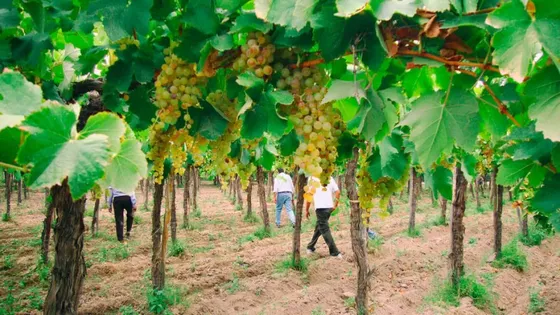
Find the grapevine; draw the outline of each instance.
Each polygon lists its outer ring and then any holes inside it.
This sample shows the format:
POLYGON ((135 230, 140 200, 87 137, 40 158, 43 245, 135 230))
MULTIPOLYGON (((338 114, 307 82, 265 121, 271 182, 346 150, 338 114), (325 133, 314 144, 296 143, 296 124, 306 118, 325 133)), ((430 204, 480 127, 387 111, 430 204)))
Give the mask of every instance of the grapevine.
POLYGON ((241 46, 241 54, 233 63, 233 69, 242 72, 246 70, 254 73, 259 78, 272 75, 273 69, 270 65, 274 60, 274 54, 276 50, 275 46, 271 43, 270 36, 259 32, 252 32, 247 35, 247 42, 241 46))

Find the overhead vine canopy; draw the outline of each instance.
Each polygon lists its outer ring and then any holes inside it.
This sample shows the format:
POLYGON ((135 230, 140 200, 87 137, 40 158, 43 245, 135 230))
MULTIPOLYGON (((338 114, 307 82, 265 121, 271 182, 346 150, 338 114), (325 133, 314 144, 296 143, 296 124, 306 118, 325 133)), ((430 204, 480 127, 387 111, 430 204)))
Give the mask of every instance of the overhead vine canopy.
POLYGON ((0 84, 0 147, 1 166, 29 170, 31 187, 49 186, 68 178, 74 197, 82 196, 98 179, 109 184, 120 179, 133 182, 147 173, 142 152, 131 131, 150 129, 149 157, 153 160, 156 179, 161 179, 165 159, 171 155, 175 171, 181 172, 186 160, 202 164, 202 152, 207 151, 219 174, 241 173, 246 181, 256 164, 271 169, 277 156, 294 156, 293 163, 307 173, 326 181, 337 165, 348 159, 355 144, 362 147, 360 183, 377 183, 374 195, 386 196, 406 181, 406 169, 410 162, 423 168, 435 192, 448 197, 450 184, 449 163, 461 163, 467 176, 474 176, 478 156, 500 152, 498 182, 511 187, 530 209, 547 217, 559 229, 560 141, 560 129, 556 124, 560 116, 560 10, 557 2, 546 0, 332 0, 326 1, 312 0, 110 0, 6 0, 0 2, 0 84), (124 117, 128 126, 112 114, 93 117, 79 134, 74 131, 77 116, 72 108, 54 103, 73 103, 83 91, 98 90, 105 108, 124 117), (65 162, 70 153, 76 158, 75 164, 65 162))

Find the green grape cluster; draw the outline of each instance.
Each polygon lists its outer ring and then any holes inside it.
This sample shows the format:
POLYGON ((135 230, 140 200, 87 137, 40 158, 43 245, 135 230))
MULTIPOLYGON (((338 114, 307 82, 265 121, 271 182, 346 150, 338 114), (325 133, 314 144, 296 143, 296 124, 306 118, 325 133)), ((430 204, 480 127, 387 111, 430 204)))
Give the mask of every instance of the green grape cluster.
POLYGON ((245 189, 247 188, 250 182, 250 179, 252 175, 256 170, 256 166, 251 163, 246 164, 238 163, 236 165, 236 174, 238 174, 242 188, 245 189))
POLYGON ((288 111, 290 120, 294 125, 295 130, 303 139, 295 153, 294 162, 299 167, 307 174, 319 178, 323 184, 327 184, 335 168, 335 161, 337 157, 337 150, 338 138, 343 133, 344 125, 340 113, 330 103, 322 103, 327 91, 326 85, 328 78, 324 70, 317 67, 305 67, 301 69, 290 69, 278 63, 275 68, 282 76, 276 83, 278 89, 289 90, 294 96, 294 103, 288 111))
POLYGON ((241 46, 241 55, 233 62, 233 69, 240 72, 247 70, 253 72, 256 76, 261 78, 263 77, 272 75, 273 69, 270 65, 274 60, 274 54, 276 50, 275 45, 271 43, 270 36, 259 32, 250 32, 247 37, 247 42, 241 46))
POLYGON ((162 183, 163 178, 164 162, 168 155, 171 144, 170 138, 171 140, 172 131, 168 130, 166 131, 159 129, 157 124, 153 124, 150 128, 149 136, 150 150, 147 154, 147 158, 151 159, 153 162, 153 171, 154 181, 157 183, 162 183))
POLYGON ((225 182, 235 174, 236 159, 232 159, 229 155, 232 143, 239 138, 242 122, 237 116, 237 111, 235 102, 229 99, 224 91, 218 90, 211 93, 207 96, 207 101, 217 109, 222 112, 229 122, 226 130, 223 135, 211 143, 210 150, 210 156, 216 170, 216 173, 226 180, 225 182))
POLYGON ((357 177, 358 189, 358 199, 360 206, 363 210, 362 217, 365 225, 367 222, 375 205, 373 200, 377 198, 379 199, 380 216, 388 216, 388 204, 391 197, 394 193, 402 190, 404 185, 407 184, 409 173, 405 167, 405 171, 399 180, 389 177, 381 177, 375 182, 371 177, 367 168, 367 154, 361 152, 359 165, 362 165, 358 171, 357 177))
POLYGON ((129 45, 133 45, 137 47, 139 47, 140 43, 139 40, 136 39, 132 37, 125 37, 115 42, 119 45, 119 50, 125 50, 129 45))

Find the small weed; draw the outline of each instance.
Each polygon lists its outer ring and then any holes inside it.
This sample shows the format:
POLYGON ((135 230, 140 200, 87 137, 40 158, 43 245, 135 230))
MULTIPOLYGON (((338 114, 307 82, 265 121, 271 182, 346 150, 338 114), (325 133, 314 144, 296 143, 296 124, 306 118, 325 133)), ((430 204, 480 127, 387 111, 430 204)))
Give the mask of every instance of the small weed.
POLYGON ((267 230, 264 226, 260 226, 256 231, 251 234, 244 236, 239 239, 239 243, 242 244, 248 242, 252 242, 258 239, 259 240, 263 240, 261 239, 272 237, 272 233, 268 228, 267 230))
POLYGON ((208 240, 210 241, 214 241, 216 240, 216 236, 214 234, 210 233, 208 235, 208 240))
POLYGON ((477 242, 477 238, 473 237, 471 237, 468 242, 468 244, 473 245, 475 245, 477 242))
POLYGON ((545 311, 545 303, 544 299, 541 295, 540 292, 540 288, 531 288, 529 294, 530 300, 528 308, 528 313, 531 314, 536 314, 545 311))
POLYGON ((481 214, 485 214, 484 213, 492 211, 492 209, 488 206, 480 206, 482 207, 478 207, 475 209, 477 213, 481 214))
POLYGON ((300 258, 300 262, 296 263, 292 256, 290 254, 289 256, 282 260, 278 262, 275 266, 275 268, 276 272, 281 273, 285 273, 290 269, 297 270, 306 273, 308 270, 309 261, 307 258, 303 257, 300 258))
MULTIPOLYGON (((4 298, 0 298, 0 314, 14 314, 16 310, 15 309, 15 305, 16 299, 13 295, 12 293, 13 289, 13 285, 8 285, 7 289, 7 293, 4 298)), ((6 283, 4 283, 4 286, 6 286, 6 283)))
POLYGON ((519 239, 524 245, 529 246, 539 246, 542 242, 545 239, 550 236, 550 232, 549 234, 545 229, 540 226, 536 224, 534 224, 529 227, 528 232, 528 236, 519 235, 519 239))
POLYGON ((235 274, 232 274, 233 279, 229 282, 225 284, 225 288, 226 290, 229 294, 233 294, 237 292, 241 289, 241 287, 238 276, 234 273, 235 274))
POLYGON ((313 308, 311 315, 325 315, 325 313, 320 306, 317 306, 314 310, 313 308))
POLYGON ((4 257, 3 268, 1 269, 7 270, 12 269, 14 266, 14 259, 13 255, 7 255, 5 256, 4 257))
POLYGON ((235 207, 235 210, 238 211, 242 211, 243 209, 243 207, 239 204, 238 203, 235 207))
POLYGON ((444 250, 441 252, 441 256, 443 257, 447 257, 449 254, 448 250, 444 250))
POLYGON ((39 237, 33 237, 27 241, 27 245, 30 247, 37 247, 41 245, 42 243, 42 239, 39 237))
POLYGON ((51 275, 51 265, 47 264, 44 263, 42 258, 40 256, 37 261, 37 264, 35 269, 37 273, 39 279, 41 283, 45 284, 48 283, 50 275, 51 275))
POLYGON ((126 245, 122 244, 118 244, 117 246, 108 248, 104 247, 100 249, 99 253, 97 253, 96 257, 98 261, 103 262, 109 261, 112 262, 123 260, 130 256, 130 248, 126 245))
POLYGON ((195 209, 191 212, 192 216, 196 218, 200 218, 202 217, 202 213, 200 208, 196 207, 198 208, 195 209))
POLYGON ((140 216, 136 215, 134 215, 133 220, 134 225, 138 225, 142 224, 143 220, 140 216))
POLYGON ((355 297, 349 297, 345 299, 344 300, 344 306, 348 308, 356 307, 355 306, 356 304, 355 297))
POLYGON ((421 230, 415 227, 415 228, 411 230, 407 230, 407 234, 409 237, 416 238, 421 236, 421 230))
POLYGON ((371 253, 374 253, 379 251, 384 243, 384 239, 378 234, 374 239, 369 239, 368 237, 368 244, 367 242, 368 247, 368 251, 371 253))
POLYGON ((528 267, 528 263, 526 255, 518 246, 516 238, 509 243, 503 247, 502 252, 500 257, 493 261, 492 266, 499 268, 504 268, 509 265, 518 271, 525 271, 528 267))
POLYGON ((401 249, 397 250, 396 255, 397 257, 401 257, 405 255, 406 254, 406 250, 399 250, 401 249))
POLYGON ((243 221, 247 223, 256 223, 260 222, 260 218, 258 216, 251 212, 250 214, 245 215, 243 221))
POLYGON ((9 214, 5 213, 2 216, 2 220, 3 222, 7 222, 10 221, 11 217, 9 214))
POLYGON ((153 289, 149 289, 147 294, 148 306, 150 312, 157 314, 169 314, 168 307, 170 306, 178 304, 181 302, 181 297, 183 293, 180 289, 170 286, 166 286, 163 290, 153 289))
POLYGON ((44 302, 42 295, 39 290, 38 288, 31 288, 26 298, 27 299, 29 303, 29 307, 34 310, 42 310, 44 302))
POLYGON ((209 251, 215 248, 213 244, 211 244, 207 246, 195 247, 191 248, 190 251, 191 252, 195 254, 198 253, 204 253, 209 251))
POLYGON ((86 209, 84 213, 84 217, 93 217, 94 211, 94 209, 93 208, 90 208, 86 209))
POLYGON ((185 249, 186 247, 184 243, 178 240, 174 242, 173 241, 168 251, 170 256, 174 257, 178 257, 183 255, 185 253, 185 249))
POLYGON ((131 306, 127 305, 119 308, 119 311, 118 311, 120 315, 135 315, 140 314, 131 306))
POLYGON ((488 284, 483 284, 478 281, 474 275, 465 275, 460 279, 458 287, 454 287, 448 280, 443 283, 437 283, 435 286, 437 290, 425 299, 429 302, 437 304, 441 304, 441 303, 454 306, 459 306, 461 297, 471 297, 476 308, 494 310, 495 308, 493 295, 488 284))
POLYGON ((429 223, 432 226, 446 226, 447 224, 447 222, 445 218, 441 216, 438 216, 429 223))

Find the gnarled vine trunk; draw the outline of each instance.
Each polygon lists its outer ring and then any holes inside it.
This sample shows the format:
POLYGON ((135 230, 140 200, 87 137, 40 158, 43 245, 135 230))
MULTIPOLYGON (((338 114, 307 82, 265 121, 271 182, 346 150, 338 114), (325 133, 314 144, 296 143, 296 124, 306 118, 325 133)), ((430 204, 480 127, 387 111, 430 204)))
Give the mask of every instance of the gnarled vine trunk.
POLYGON ((269 231, 270 229, 269 218, 267 207, 265 191, 264 174, 264 172, 262 166, 258 166, 257 169, 257 192, 262 213, 262 217, 265 229, 265 230, 269 231))
POLYGON ((249 217, 252 215, 252 183, 251 179, 249 179, 249 183, 246 190, 247 192, 247 209, 246 216, 249 217))
POLYGON ((497 258, 501 257, 502 247, 502 223, 503 201, 503 185, 497 185, 495 200, 495 205, 493 218, 494 224, 494 249, 496 257, 497 258))
POLYGON ((6 204, 6 208, 5 217, 9 219, 11 215, 11 195, 12 181, 13 175, 9 173, 5 170, 4 172, 5 176, 5 188, 6 204))
POLYGON ((171 183, 170 184, 170 199, 171 206, 170 204, 170 209, 166 209, 166 211, 170 210, 171 212, 170 213, 171 217, 170 222, 171 236, 172 242, 175 242, 177 238, 177 231, 176 200, 176 188, 175 186, 176 182, 175 178, 175 174, 171 174, 169 179, 171 183))
POLYGON ((161 212, 163 196, 164 184, 154 183, 154 200, 152 214, 152 265, 151 267, 152 283, 153 288, 160 290, 164 288, 165 282, 165 268, 164 261, 161 254, 162 244, 162 235, 161 212))
POLYGON ((447 207, 448 200, 446 199, 442 196, 440 196, 440 201, 439 199, 441 210, 441 216, 442 220, 445 224, 446 221, 447 207))
POLYGON ((91 226, 91 232, 94 237, 97 235, 98 231, 98 220, 99 216, 100 200, 99 198, 95 198, 95 200, 93 214, 91 226))
POLYGON ((269 201, 272 197, 273 183, 273 172, 271 171, 268 172, 267 187, 267 198, 269 201))
POLYGON ((23 185, 22 187, 23 180, 21 176, 23 175, 20 175, 20 178, 17 183, 18 194, 17 197, 17 203, 19 206, 22 202, 22 191, 23 185))
POLYGON ((198 210, 198 187, 199 185, 198 180, 199 182, 198 176, 198 172, 196 167, 192 167, 192 173, 193 189, 192 202, 193 210, 196 211, 198 210))
POLYGON ((148 206, 150 187, 150 179, 149 177, 145 179, 144 196, 144 209, 147 210, 148 210, 148 206))
POLYGON ((467 182, 461 169, 460 165, 456 165, 454 175, 454 188, 452 204, 451 233, 451 251, 449 256, 450 268, 450 279, 454 288, 458 288, 459 282, 464 272, 463 252, 464 248, 464 235, 465 229, 463 221, 465 210, 467 182))
POLYGON ((409 207, 410 211, 408 231, 411 233, 415 230, 415 216, 417 205, 417 189, 414 188, 417 186, 417 180, 416 171, 413 166, 412 168, 411 166, 410 173, 410 185, 411 189, 409 191, 409 207))
POLYGON ((74 201, 71 196, 69 187, 66 179, 61 185, 57 185, 52 188, 52 194, 54 206, 56 210, 57 220, 55 228, 55 258, 51 281, 48 293, 43 308, 44 314, 77 314, 81 290, 86 273, 86 267, 83 252, 84 234, 85 228, 83 220, 86 199, 85 197, 74 201))
POLYGON ((293 247, 292 256, 295 266, 301 266, 301 253, 300 249, 301 241, 301 228, 304 200, 303 196, 304 192, 304 188, 306 181, 305 175, 303 174, 298 174, 297 185, 296 189, 297 195, 297 203, 295 208, 296 212, 295 214, 296 220, 293 235, 293 247))
POLYGON ((354 147, 354 153, 353 157, 347 164, 345 179, 345 183, 347 192, 348 199, 352 202, 350 203, 351 211, 351 230, 352 248, 358 267, 356 305, 359 314, 369 314, 368 303, 368 292, 369 282, 373 272, 369 271, 367 252, 366 230, 361 216, 362 210, 357 202, 358 198, 355 179, 358 155, 358 149, 354 147))
POLYGON ((236 186, 237 200, 238 204, 241 208, 242 210, 243 206, 243 198, 241 186, 241 180, 239 176, 237 175, 236 174, 235 188, 236 186))
POLYGON ((50 200, 47 204, 47 210, 45 218, 43 222, 43 230, 41 236, 42 243, 41 246, 41 257, 44 263, 48 263, 48 259, 50 240, 51 233, 52 227, 52 222, 55 206, 55 205, 52 199, 53 190, 52 187, 49 191, 49 195, 51 196, 50 200))
POLYGON ((474 188, 475 193, 476 207, 479 208, 481 207, 481 205, 479 193, 480 190, 478 186, 478 181, 479 180, 475 179, 475 183, 474 185, 478 187, 475 190, 474 188))
POLYGON ((191 174, 191 166, 189 165, 186 170, 184 174, 184 183, 183 192, 184 190, 183 199, 183 208, 184 212, 183 219, 183 226, 188 229, 189 223, 189 217, 188 219, 189 211, 190 196, 191 174))

